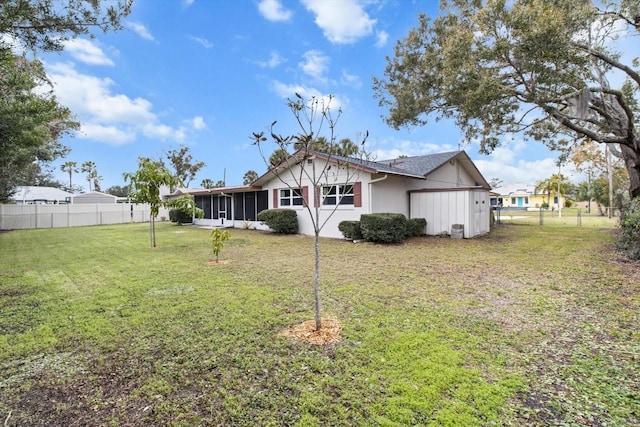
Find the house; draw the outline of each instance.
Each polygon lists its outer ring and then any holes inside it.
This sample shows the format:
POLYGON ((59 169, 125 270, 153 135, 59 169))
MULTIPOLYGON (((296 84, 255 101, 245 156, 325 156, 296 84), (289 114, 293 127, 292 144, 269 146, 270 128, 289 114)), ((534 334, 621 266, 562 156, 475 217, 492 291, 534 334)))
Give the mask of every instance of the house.
POLYGON ((11 198, 16 204, 62 204, 69 203, 73 194, 54 187, 36 186, 20 186, 11 198))
POLYGON ((79 194, 73 197, 73 204, 113 204, 117 203, 119 198, 116 196, 109 194, 96 191, 91 191, 91 192, 79 194))
POLYGON ((205 211, 204 219, 194 219, 196 225, 264 228, 257 220, 257 214, 264 209, 289 208, 298 211, 299 232, 303 234, 314 235, 314 227, 305 206, 319 209, 321 223, 325 223, 320 235, 326 237, 343 237, 337 226, 343 220, 359 220, 361 214, 390 212, 403 214, 409 218, 425 218, 427 222, 426 233, 432 235, 450 232, 453 224, 463 224, 463 237, 468 238, 489 232, 489 185, 466 153, 459 151, 382 161, 366 161, 313 151, 300 150, 247 186, 187 190, 194 196, 196 205, 205 211), (323 185, 314 188, 311 180, 301 173, 303 166, 308 172, 328 169, 323 178, 323 185), (297 185, 294 177, 301 178, 301 185, 297 185))
MULTIPOLYGON (((522 183, 517 183, 493 189, 490 199, 492 207, 497 207, 513 209, 537 209, 548 206, 558 208, 558 202, 557 191, 552 191, 548 194, 540 191, 536 191, 536 186, 522 183)), ((563 208, 566 201, 564 196, 560 194, 560 202, 563 208)))

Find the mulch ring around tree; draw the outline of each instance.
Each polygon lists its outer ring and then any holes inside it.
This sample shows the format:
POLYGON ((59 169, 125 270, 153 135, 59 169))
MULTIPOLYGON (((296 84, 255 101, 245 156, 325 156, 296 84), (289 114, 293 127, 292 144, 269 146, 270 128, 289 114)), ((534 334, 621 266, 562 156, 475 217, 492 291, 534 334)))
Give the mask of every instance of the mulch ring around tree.
POLYGON ((289 328, 280 332, 279 335, 286 337, 295 338, 307 343, 315 345, 326 345, 335 343, 340 340, 341 328, 340 322, 336 319, 321 319, 321 328, 318 332, 315 329, 316 324, 315 320, 309 320, 299 324, 290 326, 289 328))
POLYGON ((214 266, 223 265, 227 265, 229 262, 229 260, 223 260, 215 261, 217 260, 207 261, 207 265, 214 266))

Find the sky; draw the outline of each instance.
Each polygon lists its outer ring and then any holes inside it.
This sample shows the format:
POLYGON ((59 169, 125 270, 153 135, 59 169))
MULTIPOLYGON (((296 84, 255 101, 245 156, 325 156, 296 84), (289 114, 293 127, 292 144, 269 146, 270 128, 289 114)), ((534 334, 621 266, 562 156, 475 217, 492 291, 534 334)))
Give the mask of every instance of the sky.
MULTIPOLYGON (((140 156, 166 160, 166 152, 187 146, 194 160, 206 162, 188 187, 199 188, 203 179, 224 180, 228 186, 241 185, 245 173, 251 169, 262 175, 268 167, 250 137, 252 133, 266 131, 275 120, 277 133, 284 135, 299 133, 286 101, 297 93, 306 97, 334 95, 332 106, 343 111, 336 127, 336 137, 359 141, 368 130, 368 146, 377 160, 393 159, 401 155, 414 156, 464 149, 487 180, 496 178, 506 185, 521 182, 531 184, 557 173, 558 152, 550 152, 540 143, 522 141, 516 134, 490 155, 480 155, 478 143, 468 143, 452 122, 431 120, 426 126, 394 130, 382 120, 387 113, 374 97, 372 77, 383 77, 388 57, 393 57, 393 46, 417 25, 420 12, 435 17, 438 12, 438 1, 432 0, 135 0, 131 14, 124 21, 125 30, 70 40, 63 51, 42 56, 60 102, 71 109, 82 126, 76 134, 61 141, 72 149, 69 155, 53 164, 54 178, 68 184, 69 174, 60 170, 61 163, 93 161, 101 178, 101 189, 124 184, 123 172, 136 172, 140 156)), ((72 183, 90 190, 84 174, 75 174, 72 183)), ((270 142, 262 144, 266 159, 276 147, 270 142)), ((561 172, 577 182, 578 176, 568 168, 561 172)))

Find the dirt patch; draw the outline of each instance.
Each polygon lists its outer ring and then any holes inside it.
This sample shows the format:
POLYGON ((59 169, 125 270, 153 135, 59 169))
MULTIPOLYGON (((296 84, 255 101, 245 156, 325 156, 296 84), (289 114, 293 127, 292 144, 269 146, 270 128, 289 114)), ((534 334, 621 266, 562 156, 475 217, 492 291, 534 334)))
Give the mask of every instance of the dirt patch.
POLYGON ((220 260, 216 261, 215 260, 211 261, 208 261, 207 264, 208 265, 212 266, 225 265, 229 263, 229 260, 220 260))
POLYGON ((279 335, 286 337, 295 338, 307 343, 318 345, 326 345, 338 342, 340 339, 341 329, 341 325, 339 321, 335 319, 322 319, 321 323, 322 327, 318 332, 315 328, 316 324, 315 320, 309 320, 299 324, 290 326, 288 329, 281 331, 279 335))

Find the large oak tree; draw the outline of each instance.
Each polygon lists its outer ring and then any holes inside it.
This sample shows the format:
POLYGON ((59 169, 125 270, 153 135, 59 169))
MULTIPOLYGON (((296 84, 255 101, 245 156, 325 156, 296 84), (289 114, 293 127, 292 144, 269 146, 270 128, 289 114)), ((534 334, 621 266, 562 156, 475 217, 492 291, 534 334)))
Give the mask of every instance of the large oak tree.
POLYGON ((420 15, 418 26, 396 45, 394 58, 389 58, 383 77, 374 79, 374 87, 381 106, 389 108, 387 123, 395 128, 425 124, 430 119, 453 119, 469 141, 480 140, 481 152, 489 152, 498 146, 503 135, 518 133, 556 149, 564 143, 591 140, 608 145, 612 152, 623 159, 630 178, 629 192, 632 197, 640 197, 640 138, 637 131, 639 112, 637 98, 640 82, 637 59, 628 59, 623 53, 637 52, 640 23, 640 2, 636 0, 441 0, 442 12, 435 20, 420 15))

